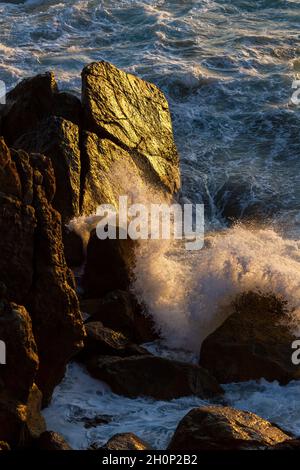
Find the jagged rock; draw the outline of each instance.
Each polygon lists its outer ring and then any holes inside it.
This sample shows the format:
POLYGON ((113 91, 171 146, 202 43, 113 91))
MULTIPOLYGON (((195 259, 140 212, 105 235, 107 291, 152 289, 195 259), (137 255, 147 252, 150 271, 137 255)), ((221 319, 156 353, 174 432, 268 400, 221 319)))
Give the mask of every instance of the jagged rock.
POLYGON ((237 410, 229 407, 213 406, 192 409, 180 422, 168 448, 169 451, 199 451, 208 450, 212 451, 227 450, 265 449, 271 446, 287 441, 290 437, 277 427, 253 413, 237 410))
POLYGON ((46 119, 39 123, 33 131, 20 137, 14 144, 14 148, 21 149, 31 153, 36 153, 43 154, 50 158, 54 169, 56 184, 56 190, 53 202, 53 207, 61 214, 63 223, 66 224, 73 218, 79 216, 80 211, 79 207, 80 193, 80 178, 81 166, 79 142, 79 128, 70 121, 54 116, 46 119))
POLYGON ((41 434, 38 440, 36 441, 35 446, 38 450, 45 451, 52 451, 69 450, 73 450, 65 440, 63 436, 56 432, 50 431, 45 431, 45 432, 41 434))
POLYGON ((149 355, 143 356, 134 356, 125 358, 117 357, 96 357, 87 362, 87 367, 92 376, 108 383, 114 393, 124 395, 129 397, 148 396, 161 400, 169 400, 183 396, 194 395, 205 398, 221 395, 223 391, 214 378, 205 370, 196 365, 189 364, 149 355))
POLYGON ((81 302, 81 310, 91 316, 87 321, 101 321, 105 326, 122 333, 127 337, 138 344, 152 341, 158 338, 155 329, 153 321, 149 316, 145 316, 141 307, 133 296, 128 292, 120 290, 116 290, 111 292, 101 299, 86 299, 81 302))
POLYGON ((8 145, 13 145, 16 140, 23 135, 28 133, 36 128, 40 121, 51 116, 59 116, 78 124, 80 121, 81 105, 78 99, 68 93, 59 93, 56 81, 53 73, 48 72, 21 81, 14 89, 7 94, 7 104, 0 107, 0 134, 4 136, 5 140, 8 145))
POLYGON ((101 322, 90 322, 85 325, 86 333, 85 344, 84 348, 77 357, 81 360, 85 360, 96 355, 121 356, 143 355, 147 354, 147 350, 132 343, 121 333, 104 327, 101 322))
POLYGON ((34 335, 37 345, 40 362, 36 382, 43 393, 44 404, 50 399, 53 390, 63 376, 68 359, 80 349, 83 337, 83 326, 77 298, 74 289, 74 280, 66 264, 63 252, 61 229, 61 218, 51 205, 55 190, 55 179, 50 160, 43 156, 35 154, 29 155, 22 151, 15 151, 10 153, 2 138, 0 148, 0 162, 7 162, 1 166, 4 175, 14 167, 19 178, 18 191, 14 193, 4 185, 0 187, 0 229, 1 233, 0 246, 0 279, 7 287, 7 299, 25 306, 31 316, 34 335))
POLYGON ((272 295, 268 296, 250 292, 240 296, 236 301, 233 307, 233 314, 213 333, 203 342, 200 357, 200 365, 210 370, 220 383, 226 383, 253 380, 263 378, 270 381, 278 380, 281 384, 285 384, 292 380, 298 380, 300 376, 299 366, 292 364, 292 343, 296 339, 289 323, 285 303, 272 295))
POLYGON ((162 185, 171 195, 179 189, 179 181, 178 154, 174 142, 171 121, 168 104, 163 94, 156 86, 118 69, 111 64, 103 62, 93 63, 84 68, 82 75, 82 99, 84 111, 84 128, 100 137, 106 137, 112 142, 130 152, 138 166, 142 169, 147 169, 146 179, 156 184, 162 185))
POLYGON ((113 451, 126 451, 133 450, 137 451, 150 450, 153 448, 149 444, 144 441, 134 434, 132 433, 121 433, 115 435, 109 439, 107 443, 101 448, 103 449, 113 451))
POLYGON ((6 351, 6 364, 0 366, 0 397, 11 397, 25 403, 28 399, 29 394, 35 378, 39 363, 36 344, 33 334, 31 318, 25 308, 16 304, 7 302, 4 298, 0 298, 0 339, 5 343, 6 351))

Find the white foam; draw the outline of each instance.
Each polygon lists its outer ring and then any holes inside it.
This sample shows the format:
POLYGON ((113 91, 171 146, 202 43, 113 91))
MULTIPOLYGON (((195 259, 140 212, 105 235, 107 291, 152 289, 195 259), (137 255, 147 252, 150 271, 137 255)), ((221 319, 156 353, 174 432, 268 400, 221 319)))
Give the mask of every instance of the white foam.
POLYGON ((188 349, 198 353, 203 339, 224 321, 230 312, 230 304, 238 294, 251 290, 276 294, 289 302, 290 314, 286 316, 296 331, 299 327, 300 319, 300 253, 298 241, 284 239, 272 229, 251 229, 239 224, 229 229, 212 235, 206 239, 206 248, 194 253, 174 248, 173 244, 159 242, 155 245, 151 242, 144 242, 138 252, 134 290, 139 297, 143 299, 168 346, 172 347, 188 349))

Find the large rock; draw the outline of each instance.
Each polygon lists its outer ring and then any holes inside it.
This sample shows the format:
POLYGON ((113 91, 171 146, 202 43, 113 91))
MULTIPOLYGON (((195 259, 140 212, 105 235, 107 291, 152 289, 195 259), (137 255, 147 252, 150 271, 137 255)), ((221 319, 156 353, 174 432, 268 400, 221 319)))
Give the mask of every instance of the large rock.
MULTIPOLYGON (((137 166, 145 172, 146 180, 156 185, 161 185, 171 194, 177 191, 180 183, 178 154, 174 142, 170 114, 168 104, 162 92, 154 85, 146 82, 135 76, 126 73, 106 62, 97 62, 85 67, 82 74, 82 99, 84 111, 84 128, 100 137, 106 137, 120 148, 120 157, 123 158, 121 150, 122 148, 129 152, 137 166)), ((111 155, 117 149, 107 152, 111 155)))
POLYGON ((7 300, 26 306, 32 320, 32 326, 40 360, 36 380, 37 385, 44 394, 44 404, 50 399, 52 391, 63 377, 66 364, 71 356, 77 352, 82 344, 83 334, 83 326, 77 298, 74 289, 74 280, 66 264, 63 252, 60 215, 53 208, 51 204, 55 191, 55 180, 54 173, 50 160, 44 156, 36 154, 29 155, 22 151, 9 151, 2 138, 0 141, 0 173, 5 181, 5 175, 15 174, 15 185, 2 184, 0 190, 0 229, 1 233, 0 246, 0 279, 7 287, 7 300))
POLYGON ((168 448, 169 451, 201 451, 208 450, 212 451, 225 450, 232 450, 263 449, 276 445, 291 438, 277 427, 269 422, 252 413, 238 410, 229 407, 213 406, 192 409, 181 421, 178 426, 168 448))
POLYGON ((129 451, 133 450, 137 451, 152 450, 151 446, 147 443, 134 434, 132 433, 121 433, 113 436, 109 440, 102 448, 103 449, 111 451, 129 451))
POLYGON ((233 314, 213 333, 203 342, 200 357, 200 365, 210 370, 220 383, 226 383, 253 380, 263 378, 271 381, 278 380, 281 384, 285 384, 292 380, 300 380, 300 367, 292 363, 292 343, 296 339, 289 323, 285 303, 272 295, 266 296, 250 292, 239 296, 233 307, 233 314))
POLYGON ((86 299, 81 301, 81 306, 82 312, 90 316, 86 321, 101 321, 105 326, 122 333, 134 342, 138 343, 144 343, 153 341, 158 338, 153 321, 150 317, 145 315, 142 308, 131 293, 120 290, 114 290, 102 298, 86 299))
MULTIPOLYGON (((180 185, 179 158, 174 141, 170 114, 167 102, 161 91, 155 86, 124 72, 105 62, 98 62, 85 67, 82 74, 83 127, 82 140, 82 212, 86 214, 95 213, 98 204, 111 204, 118 210, 119 196, 128 196, 128 205, 135 203, 144 204, 170 202, 180 185)), ((129 240, 97 240, 93 233, 88 249, 84 286, 90 297, 99 297, 114 289, 127 289, 132 277, 135 260, 134 249, 136 245, 129 240)))
POLYGON ((194 395, 204 398, 214 397, 222 394, 222 390, 214 378, 205 370, 198 366, 149 355, 143 356, 135 356, 123 358, 119 357, 109 357, 109 356, 94 358, 87 363, 88 370, 94 377, 107 382, 115 393, 130 397, 149 396, 161 400, 169 400, 180 397, 194 395))

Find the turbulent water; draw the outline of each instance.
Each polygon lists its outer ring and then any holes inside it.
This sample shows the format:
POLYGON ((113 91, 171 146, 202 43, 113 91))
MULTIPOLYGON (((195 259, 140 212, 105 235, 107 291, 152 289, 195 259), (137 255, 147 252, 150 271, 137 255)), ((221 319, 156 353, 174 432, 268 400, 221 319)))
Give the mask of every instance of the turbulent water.
MULTIPOLYGON (((137 281, 134 288, 146 303, 169 347, 181 348, 188 343, 193 352, 198 352, 201 339, 223 319, 222 313, 235 295, 249 288, 275 292, 285 297, 294 311, 294 320, 300 321, 300 244, 300 106, 291 102, 293 81, 300 78, 299 36, 300 0, 160 0, 152 1, 122 0, 16 1, 0 3, 0 80, 4 80, 9 88, 22 78, 51 69, 55 71, 61 87, 80 94, 80 71, 85 64, 95 60, 107 60, 160 86, 168 97, 173 119, 175 136, 181 158, 183 195, 192 202, 205 202, 208 236, 206 249, 192 255, 180 252, 165 244, 153 248, 141 247, 137 265, 137 281)), ((198 402, 194 397, 167 403, 159 403, 143 400, 127 400, 117 397, 86 376, 84 372, 72 365, 63 384, 58 388, 52 406, 45 412, 49 426, 62 431, 75 447, 85 447, 96 437, 103 441, 117 431, 135 431, 156 446, 164 446, 181 416, 198 402), (79 422, 80 413, 113 414, 113 421, 95 430, 86 430, 79 422)), ((227 397, 233 405, 252 410, 300 434, 300 417, 295 404, 300 386, 295 382, 284 388, 278 385, 263 383, 227 386, 227 397)))

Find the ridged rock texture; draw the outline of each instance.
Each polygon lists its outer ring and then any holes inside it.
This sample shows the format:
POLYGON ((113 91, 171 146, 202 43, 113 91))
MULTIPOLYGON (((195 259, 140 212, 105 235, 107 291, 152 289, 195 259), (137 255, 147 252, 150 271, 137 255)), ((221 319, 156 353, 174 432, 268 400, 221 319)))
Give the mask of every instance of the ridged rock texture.
MULTIPOLYGON (((1 137, 0 142, 0 284, 1 315, 0 320, 0 338, 7 343, 7 364, 0 367, 0 377, 3 384, 1 409, 6 410, 7 400, 15 422, 26 421, 25 410, 20 416, 20 410, 28 406, 28 399, 32 405, 32 412, 39 408, 36 399, 37 393, 41 403, 41 394, 37 389, 36 384, 43 395, 43 404, 48 402, 55 386, 61 381, 65 371, 65 367, 71 356, 79 350, 83 343, 84 331, 77 297, 75 292, 73 275, 68 268, 64 258, 61 231, 61 219, 59 213, 54 210, 51 204, 55 191, 55 179, 51 162, 47 157, 36 154, 30 155, 23 151, 10 151, 1 137)), ((14 445, 19 444, 17 435, 20 428, 15 426, 13 430, 9 427, 13 421, 6 418, 3 410, 0 419, 1 438, 14 445)))

